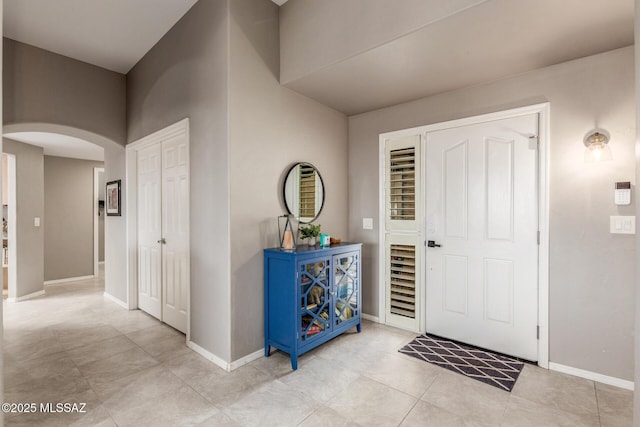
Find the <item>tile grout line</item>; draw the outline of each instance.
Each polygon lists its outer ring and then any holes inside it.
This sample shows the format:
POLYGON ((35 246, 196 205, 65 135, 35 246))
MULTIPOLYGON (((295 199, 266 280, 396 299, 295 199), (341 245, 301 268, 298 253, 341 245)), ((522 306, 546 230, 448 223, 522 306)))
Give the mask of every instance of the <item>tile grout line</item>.
POLYGON ((296 426, 300 426, 308 419, 314 415, 317 411, 317 409, 313 411, 307 416, 297 424, 296 425, 296 426))
POLYGON ((598 422, 600 426, 602 426, 602 422, 600 412, 600 407, 597 390, 596 382, 594 381, 593 380, 594 393, 596 402, 596 406, 598 417, 598 422))
MULTIPOLYGON (((92 384, 87 380, 91 390, 95 393, 104 409, 105 409, 114 423, 114 424, 119 425, 115 420, 114 416, 115 414, 106 406, 104 401, 100 397, 98 393, 94 390, 92 384)), ((116 378, 110 381, 104 383, 107 384, 127 378, 132 376, 139 375, 146 371, 153 369, 160 365, 154 365, 144 369, 140 371, 129 374, 122 377, 116 378)), ((169 372, 173 375, 175 375, 170 370, 169 372)), ((181 380, 180 378, 177 379, 181 380)))
POLYGON ((508 398, 503 411, 499 425, 499 426, 503 426, 507 411, 511 402, 511 400, 513 396, 511 391, 510 390, 508 398))
MULTIPOLYGON (((365 372, 366 373, 360 373, 359 375, 366 378, 376 382, 386 387, 387 387, 404 394, 412 398, 416 398, 420 401, 421 397, 417 397, 410 394, 391 385, 385 383, 377 379, 370 376, 369 375, 369 374, 365 372)), ((421 395, 422 396, 423 396, 435 381, 436 379, 440 374, 441 373, 437 373, 431 381, 427 388, 421 395)))
MULTIPOLYGON (((235 418, 233 418, 230 414, 226 412, 224 407, 218 403, 212 401, 203 394, 197 390, 190 384, 182 378, 175 374, 175 373, 165 366, 166 361, 161 363, 161 366, 173 375, 177 377, 183 384, 192 390, 206 402, 207 402, 220 411, 220 412, 231 420, 235 422, 235 418)), ((178 356, 171 360, 177 359, 182 356, 178 356)), ((192 351, 195 355, 197 353, 192 351)))
POLYGON ((420 401, 420 399, 417 399, 416 401, 403 417, 401 421, 396 425, 399 426, 405 421, 405 420, 409 414, 410 414, 420 401))
MULTIPOLYGON (((78 365, 68 354, 66 350, 64 350, 65 355, 71 362, 79 372, 81 377, 85 380, 88 386, 88 391, 91 391, 96 397, 101 406, 106 412, 111 420, 117 425, 114 420, 112 415, 108 408, 104 406, 104 402, 102 400, 93 388, 87 377, 83 374, 78 365)), ((73 393, 58 400, 61 402, 66 400, 68 398, 79 393, 73 393)), ((95 410, 98 408, 91 408, 95 410)), ((87 410, 87 415, 89 412, 87 410)))

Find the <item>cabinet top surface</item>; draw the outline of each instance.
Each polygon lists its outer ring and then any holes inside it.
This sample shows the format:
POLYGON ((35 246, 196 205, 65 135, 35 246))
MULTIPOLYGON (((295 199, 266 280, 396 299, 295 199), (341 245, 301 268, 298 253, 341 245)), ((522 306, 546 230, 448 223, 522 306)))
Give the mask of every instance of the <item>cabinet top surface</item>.
POLYGON ((317 246, 301 245, 292 250, 287 250, 278 248, 274 248, 264 249, 265 252, 284 254, 305 254, 309 253, 318 252, 319 253, 337 249, 348 249, 350 246, 354 249, 362 247, 362 243, 340 242, 342 243, 335 244, 325 247, 317 246))

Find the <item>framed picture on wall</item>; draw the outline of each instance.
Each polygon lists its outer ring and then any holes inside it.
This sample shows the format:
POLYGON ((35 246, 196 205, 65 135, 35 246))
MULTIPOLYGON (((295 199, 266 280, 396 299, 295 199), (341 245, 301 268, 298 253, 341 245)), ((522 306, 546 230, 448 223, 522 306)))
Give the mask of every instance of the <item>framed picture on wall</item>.
POLYGON ((121 180, 117 180, 106 183, 106 212, 107 216, 121 216, 121 180))

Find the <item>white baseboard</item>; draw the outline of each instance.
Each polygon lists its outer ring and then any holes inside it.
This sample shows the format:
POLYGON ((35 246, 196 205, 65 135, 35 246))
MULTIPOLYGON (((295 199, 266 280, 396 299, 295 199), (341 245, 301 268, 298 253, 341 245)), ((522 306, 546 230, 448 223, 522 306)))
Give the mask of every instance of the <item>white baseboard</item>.
POLYGON ((9 298, 8 297, 7 302, 14 303, 23 301, 31 299, 45 294, 45 290, 41 290, 27 295, 15 298, 9 298))
POLYGON ((96 277, 92 275, 88 275, 90 276, 83 276, 68 278, 54 280, 46 281, 45 280, 44 285, 50 285, 63 283, 80 281, 93 279, 96 277))
POLYGON ((128 310, 129 310, 129 308, 128 304, 110 294, 105 291, 103 294, 104 297, 109 300, 128 310))
POLYGON ((593 372, 580 369, 551 362, 549 362, 549 369, 587 379, 614 386, 633 391, 634 389, 634 382, 593 372))
POLYGON ((187 346, 194 351, 219 367, 227 371, 230 371, 230 364, 213 354, 191 341, 187 341, 187 346))
POLYGON ((380 323, 379 317, 363 313, 361 315, 362 319, 377 323, 380 323))
POLYGON ((264 356, 264 349, 260 349, 260 350, 245 356, 237 360, 230 363, 229 366, 229 370, 232 371, 251 362, 260 358, 264 356))

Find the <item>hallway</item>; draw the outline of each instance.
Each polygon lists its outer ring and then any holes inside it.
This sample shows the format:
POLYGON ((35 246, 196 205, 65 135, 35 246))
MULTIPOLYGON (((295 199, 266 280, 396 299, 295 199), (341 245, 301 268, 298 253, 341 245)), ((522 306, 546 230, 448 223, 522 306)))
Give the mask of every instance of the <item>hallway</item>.
POLYGON ((362 334, 348 333, 301 357, 298 371, 291 371, 288 357, 276 351, 270 358, 260 358, 232 372, 226 372, 187 348, 182 334, 140 311, 127 311, 103 297, 103 280, 88 281, 46 286, 46 296, 14 304, 4 303, 5 402, 28 403, 86 403, 86 413, 64 414, 5 414, 5 425, 150 426, 201 425, 209 426, 280 425, 292 426, 361 425, 511 425, 534 426, 542 425, 623 426, 631 424, 631 392, 527 365, 511 394, 398 353, 397 349, 412 339, 415 334, 369 322, 364 323, 362 334))

